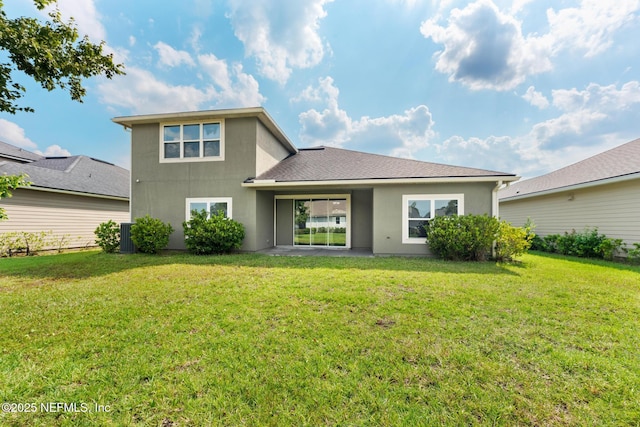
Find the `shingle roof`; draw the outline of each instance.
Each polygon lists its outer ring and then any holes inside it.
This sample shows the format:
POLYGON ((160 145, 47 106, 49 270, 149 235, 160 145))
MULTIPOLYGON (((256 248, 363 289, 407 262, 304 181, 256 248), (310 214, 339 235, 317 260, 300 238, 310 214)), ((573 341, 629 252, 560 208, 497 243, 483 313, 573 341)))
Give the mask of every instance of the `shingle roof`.
POLYGON ((4 142, 0 141, 0 158, 6 158, 17 161, 23 163, 39 160, 45 158, 42 156, 12 145, 8 144, 4 142))
POLYGON ((499 192, 500 200, 554 190, 582 184, 591 183, 633 174, 640 173, 640 138, 627 143, 545 175, 519 182, 499 192))
POLYGON ((427 178, 495 177, 515 177, 514 174, 465 167, 453 166, 367 153, 330 147, 317 147, 309 149, 301 149, 272 168, 254 179, 246 182, 253 182, 261 180, 274 180, 278 182, 321 181, 352 180, 427 178))
POLYGON ((84 156, 71 156, 67 157, 54 157, 46 158, 30 163, 22 164, 5 161, 0 163, 0 174, 16 175, 26 173, 32 183, 30 187, 68 191, 103 196, 129 198, 129 171, 115 165, 84 156))

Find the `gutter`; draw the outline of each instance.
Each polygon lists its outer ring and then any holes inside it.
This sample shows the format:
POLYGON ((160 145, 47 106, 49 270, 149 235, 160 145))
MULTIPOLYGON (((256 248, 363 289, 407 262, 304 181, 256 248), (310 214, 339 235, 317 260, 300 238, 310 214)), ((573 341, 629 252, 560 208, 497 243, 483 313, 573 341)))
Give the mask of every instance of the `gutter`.
POLYGON ((37 187, 32 185, 30 186, 22 186, 17 188, 28 190, 31 190, 54 193, 63 194, 96 198, 113 200, 122 201, 129 201, 128 197, 115 196, 103 195, 67 190, 55 189, 51 188, 37 187))
MULTIPOLYGON (((254 180, 251 182, 243 182, 241 187, 256 188, 322 186, 342 186, 365 185, 381 185, 404 184, 417 184, 422 183, 426 184, 435 183, 447 183, 496 182, 496 176, 479 176, 477 177, 446 177, 424 178, 392 178, 340 180, 308 181, 287 181, 265 180, 254 180)), ((503 176, 499 181, 501 186, 503 182, 509 182, 516 181, 521 177, 515 176, 503 176)), ((497 201, 497 191, 493 190, 496 194, 497 201)))

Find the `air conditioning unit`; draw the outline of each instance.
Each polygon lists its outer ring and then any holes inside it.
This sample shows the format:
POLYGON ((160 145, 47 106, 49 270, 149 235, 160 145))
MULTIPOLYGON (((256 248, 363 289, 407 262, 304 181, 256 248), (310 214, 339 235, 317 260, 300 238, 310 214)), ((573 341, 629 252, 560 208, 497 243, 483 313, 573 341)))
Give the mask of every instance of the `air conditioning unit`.
POLYGON ((132 254, 136 252, 135 246, 131 238, 131 227, 134 223, 120 223, 120 253, 127 254, 132 254))

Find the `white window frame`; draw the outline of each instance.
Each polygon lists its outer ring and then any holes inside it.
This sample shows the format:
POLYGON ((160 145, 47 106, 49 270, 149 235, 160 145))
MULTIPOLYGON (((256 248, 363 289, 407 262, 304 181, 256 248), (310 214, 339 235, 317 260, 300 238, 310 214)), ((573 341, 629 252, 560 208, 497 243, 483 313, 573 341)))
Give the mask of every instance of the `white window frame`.
MULTIPOLYGON (((173 163, 196 162, 224 161, 225 157, 225 130, 224 119, 217 119, 213 120, 206 120, 194 122, 172 122, 160 123, 159 150, 159 159, 160 163, 173 163), (219 141, 220 147, 220 151, 219 156, 204 156, 204 142, 202 126, 206 124, 220 124, 220 137, 219 141), (190 125, 200 125, 200 157, 184 157, 184 127, 190 125), (180 146, 180 157, 176 158, 165 158, 164 128, 170 126, 180 126, 180 140, 172 142, 179 142, 180 146)), ((186 141, 189 142, 196 142, 194 141, 186 141)))
POLYGON ((186 208, 185 217, 188 222, 191 218, 191 211, 190 207, 191 203, 208 203, 208 212, 210 216, 210 208, 211 204, 216 203, 227 203, 227 218, 232 219, 232 197, 214 197, 216 198, 208 197, 202 198, 186 198, 186 208))
POLYGON ((458 215, 464 215, 464 194, 408 194, 402 196, 402 244, 425 244, 426 239, 422 237, 409 237, 409 215, 408 202, 411 200, 427 200, 431 201, 431 208, 430 219, 435 218, 435 201, 442 201, 457 200, 458 204, 458 215))

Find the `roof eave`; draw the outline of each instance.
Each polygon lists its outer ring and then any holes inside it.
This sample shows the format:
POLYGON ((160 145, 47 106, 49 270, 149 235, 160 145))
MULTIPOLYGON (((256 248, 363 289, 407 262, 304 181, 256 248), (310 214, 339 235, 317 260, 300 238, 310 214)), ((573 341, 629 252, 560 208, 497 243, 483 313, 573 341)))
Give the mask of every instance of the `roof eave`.
POLYGON ((250 182, 243 182, 241 186, 251 188, 265 188, 288 187, 303 187, 307 186, 312 187, 371 185, 412 184, 448 183, 491 182, 497 182, 501 181, 505 183, 517 181, 521 177, 513 175, 497 176, 454 177, 436 177, 414 178, 388 178, 366 179, 325 180, 315 181, 288 181, 266 180, 254 180, 250 182))
POLYGON ((32 190, 46 192, 79 196, 122 201, 129 201, 129 197, 125 197, 112 195, 107 195, 92 193, 78 191, 59 189, 52 188, 46 187, 42 187, 34 185, 28 186, 22 186, 17 188, 28 190, 32 190))
POLYGON ((113 122, 129 129, 134 125, 141 124, 159 123, 164 121, 199 120, 215 118, 230 118, 257 117, 263 125, 268 128, 284 146, 292 153, 296 153, 299 151, 263 107, 250 107, 246 108, 210 110, 170 113, 116 117, 112 119, 113 122))
POLYGON ((507 202, 537 197, 570 191, 595 187, 603 185, 618 183, 636 179, 640 179, 640 172, 593 181, 581 183, 545 190, 518 195, 499 198, 499 202, 507 202))

